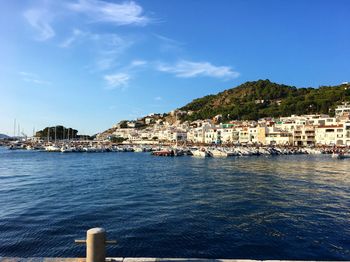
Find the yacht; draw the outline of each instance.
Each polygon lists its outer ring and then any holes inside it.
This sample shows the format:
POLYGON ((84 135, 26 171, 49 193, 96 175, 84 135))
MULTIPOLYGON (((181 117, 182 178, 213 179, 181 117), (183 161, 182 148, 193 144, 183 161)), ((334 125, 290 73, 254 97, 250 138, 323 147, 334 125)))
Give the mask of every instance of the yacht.
POLYGON ((46 146, 45 149, 46 151, 51 152, 60 152, 61 150, 61 148, 55 145, 48 145, 50 146, 46 146))

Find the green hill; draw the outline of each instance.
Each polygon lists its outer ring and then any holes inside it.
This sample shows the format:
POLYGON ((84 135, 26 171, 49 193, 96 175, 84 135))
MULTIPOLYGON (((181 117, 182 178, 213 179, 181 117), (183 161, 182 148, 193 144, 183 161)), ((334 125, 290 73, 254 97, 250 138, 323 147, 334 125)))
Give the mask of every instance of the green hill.
POLYGON ((35 136, 40 138, 45 139, 49 136, 49 137, 51 140, 55 139, 55 132, 56 134, 56 139, 60 140, 63 139, 73 138, 77 138, 77 136, 78 130, 73 129, 64 127, 64 126, 59 125, 55 127, 47 127, 42 130, 36 132, 35 136))
POLYGON ((179 110, 193 111, 193 113, 182 118, 186 120, 208 119, 220 114, 222 115, 224 121, 236 119, 241 120, 256 120, 260 118, 272 116, 272 117, 287 116, 294 114, 300 115, 303 114, 312 114, 316 113, 333 114, 335 106, 345 101, 350 101, 350 84, 345 84, 334 86, 322 86, 318 88, 296 88, 298 87, 274 83, 268 80, 259 80, 257 81, 247 82, 236 87, 224 91, 215 95, 210 95, 196 99, 179 110))

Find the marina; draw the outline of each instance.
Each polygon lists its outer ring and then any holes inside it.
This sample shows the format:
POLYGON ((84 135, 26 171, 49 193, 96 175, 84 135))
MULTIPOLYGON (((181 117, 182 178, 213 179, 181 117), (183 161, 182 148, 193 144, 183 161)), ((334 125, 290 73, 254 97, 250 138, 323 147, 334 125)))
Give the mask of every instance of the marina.
POLYGON ((308 147, 284 146, 243 145, 225 146, 216 145, 180 146, 176 144, 157 144, 153 145, 115 144, 109 142, 95 141, 78 141, 66 142, 62 141, 57 143, 38 143, 13 141, 4 143, 2 145, 9 150, 22 150, 46 152, 77 153, 90 153, 113 152, 134 152, 138 153, 143 152, 149 152, 155 156, 183 156, 185 155, 197 157, 222 157, 245 156, 289 155, 308 154, 332 154, 333 158, 341 159, 350 158, 350 147, 337 147, 333 146, 329 147, 308 147))
POLYGON ((164 1, 128 0, 12 0, 0 2, 0 73, 0 262, 321 262, 350 261, 350 15, 350 0, 295 1, 189 0, 164 1))

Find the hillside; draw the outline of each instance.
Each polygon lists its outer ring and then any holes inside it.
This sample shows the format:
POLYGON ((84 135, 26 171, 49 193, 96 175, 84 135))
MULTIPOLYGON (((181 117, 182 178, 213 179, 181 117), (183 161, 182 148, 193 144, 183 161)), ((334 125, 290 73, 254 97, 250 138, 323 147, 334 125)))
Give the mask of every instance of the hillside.
POLYGON ((4 134, 0 134, 0 139, 6 139, 10 137, 4 134))
POLYGON ((49 136, 51 140, 56 138, 60 140, 61 139, 76 138, 77 136, 78 130, 73 129, 71 128, 67 128, 63 126, 59 125, 60 126, 52 127, 47 127, 42 130, 36 132, 35 136, 43 139, 47 138, 49 136))
POLYGON ((297 87, 274 83, 268 80, 259 80, 257 81, 247 82, 234 88, 229 89, 215 95, 210 95, 200 98, 194 100, 180 109, 186 111, 193 111, 192 114, 184 116, 182 120, 192 120, 212 118, 217 115, 222 114, 223 121, 232 119, 247 120, 256 120, 260 118, 272 116, 272 117, 287 116, 294 114, 300 115, 303 114, 311 114, 318 113, 333 114, 332 110, 338 104, 344 101, 350 101, 350 84, 343 84, 336 86, 322 86, 318 88, 298 88, 297 87))

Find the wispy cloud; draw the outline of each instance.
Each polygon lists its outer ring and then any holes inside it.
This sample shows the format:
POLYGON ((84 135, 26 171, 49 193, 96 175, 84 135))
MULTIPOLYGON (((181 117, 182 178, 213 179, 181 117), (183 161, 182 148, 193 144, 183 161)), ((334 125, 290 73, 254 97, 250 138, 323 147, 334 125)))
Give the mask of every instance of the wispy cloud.
POLYGON ((101 71, 105 70, 110 69, 116 64, 118 59, 124 52, 134 44, 133 40, 120 36, 116 34, 92 34, 89 39, 93 40, 93 44, 97 51, 97 59, 96 64, 97 70, 101 70, 101 71))
POLYGON ((59 45, 60 47, 67 48, 73 45, 73 43, 77 41, 80 38, 86 35, 86 32, 84 32, 78 29, 73 29, 73 30, 72 34, 59 45))
POLYGON ((48 81, 41 79, 38 75, 31 73, 21 71, 23 72, 19 72, 19 74, 22 78, 23 81, 36 84, 39 85, 51 85, 52 83, 48 81))
POLYGON ((146 65, 148 62, 144 60, 135 60, 131 61, 131 62, 129 67, 134 68, 132 67, 137 67, 146 65))
MULTIPOLYGON (((123 37, 117 34, 113 33, 106 33, 102 34, 98 33, 93 33, 88 31, 84 31, 79 29, 73 29, 72 33, 62 42, 59 46, 63 48, 71 48, 80 45, 84 46, 82 50, 87 51, 89 56, 92 56, 94 65, 87 66, 92 72, 99 71, 104 71, 110 69, 115 66, 120 55, 126 52, 126 50, 134 44, 133 40, 127 37, 123 37)), ((142 63, 142 61, 135 61, 135 63, 142 63)))
POLYGON ((128 83, 130 79, 130 75, 129 75, 125 73, 117 73, 115 74, 105 75, 104 78, 107 84, 107 89, 110 89, 123 88, 127 87, 128 83))
POLYGON ((49 39, 55 36, 55 32, 53 28, 52 28, 50 24, 52 20, 52 17, 50 13, 45 9, 30 9, 24 12, 24 16, 28 23, 40 34, 35 38, 40 41, 44 41, 49 39))
POLYGON ((157 101, 161 101, 162 99, 162 97, 158 96, 153 98, 155 99, 153 100, 157 101))
POLYGON ((182 60, 174 64, 168 64, 160 63, 155 67, 158 71, 171 73, 178 77, 184 78, 203 77, 203 76, 207 77, 211 77, 223 79, 230 79, 237 78, 240 74, 237 72, 232 70, 232 68, 228 66, 215 66, 208 62, 197 62, 182 60))
POLYGON ((181 51, 183 46, 184 46, 184 43, 181 42, 165 36, 158 34, 153 34, 158 41, 159 39, 160 45, 160 50, 163 52, 179 52, 181 51))
POLYGON ((115 3, 98 0, 79 0, 74 3, 67 5, 69 9, 83 14, 89 17, 92 22, 107 22, 112 23, 118 25, 144 25, 148 24, 151 20, 147 16, 143 15, 143 8, 139 5, 132 1, 128 1, 121 3, 115 3))

